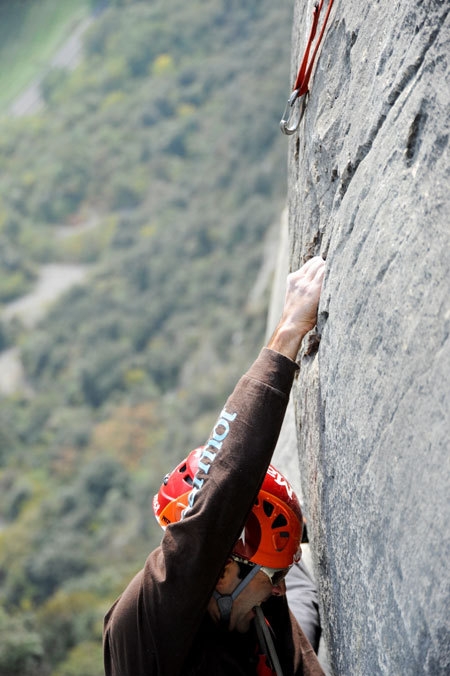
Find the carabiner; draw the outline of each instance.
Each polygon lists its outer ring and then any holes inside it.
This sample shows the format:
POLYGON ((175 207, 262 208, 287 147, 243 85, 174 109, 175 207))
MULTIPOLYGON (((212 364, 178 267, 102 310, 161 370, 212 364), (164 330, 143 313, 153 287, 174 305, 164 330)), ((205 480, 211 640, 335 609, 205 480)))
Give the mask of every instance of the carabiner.
POLYGON ((300 124, 305 108, 305 101, 306 93, 300 96, 300 90, 296 89, 292 93, 287 102, 285 110, 279 124, 280 124, 280 128, 283 134, 288 135, 294 134, 297 130, 300 124), (300 100, 297 113, 296 115, 294 106, 297 100, 300 100))

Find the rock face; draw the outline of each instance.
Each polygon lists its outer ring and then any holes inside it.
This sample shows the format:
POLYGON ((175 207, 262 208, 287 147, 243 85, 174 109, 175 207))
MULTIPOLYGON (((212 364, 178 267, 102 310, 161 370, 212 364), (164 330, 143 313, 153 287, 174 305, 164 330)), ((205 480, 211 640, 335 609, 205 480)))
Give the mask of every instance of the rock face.
MULTIPOLYGON (((320 347, 318 353, 304 357, 293 397, 296 411, 297 449, 316 577, 320 586, 323 624, 332 673, 344 676, 450 674, 449 587, 449 465, 448 454, 450 423, 450 253, 449 141, 450 79, 448 70, 450 22, 448 1, 368 2, 335 0, 298 133, 283 141, 289 144, 289 253, 291 267, 296 268, 313 253, 327 256, 327 270, 319 315, 320 347)), ((313 3, 295 2, 292 76, 296 73, 310 25, 313 3)))

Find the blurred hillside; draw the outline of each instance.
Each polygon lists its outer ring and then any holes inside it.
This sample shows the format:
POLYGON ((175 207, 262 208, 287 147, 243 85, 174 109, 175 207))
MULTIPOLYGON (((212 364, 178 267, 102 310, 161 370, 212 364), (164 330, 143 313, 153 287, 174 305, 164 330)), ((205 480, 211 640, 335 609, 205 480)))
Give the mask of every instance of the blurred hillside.
MULTIPOLYGON (((262 345, 270 278, 260 277, 270 236, 282 210, 286 189, 286 145, 279 133, 278 121, 288 88, 292 2, 215 0, 171 3, 117 0, 108 4, 85 34, 83 59, 74 71, 44 67, 41 94, 46 106, 37 114, 14 119, 3 113, 0 127, 0 355, 15 349, 24 372, 25 385, 1 398, 0 421, 0 674, 27 676, 101 676, 101 642, 102 615, 161 536, 151 513, 151 498, 163 476, 188 450, 204 441, 221 403, 262 345), (11 314, 11 304, 33 290, 44 271, 56 265, 82 270, 83 281, 66 293, 36 324, 11 314)), ((19 20, 11 3, 1 3, 2 20, 27 25, 36 3, 23 0, 19 20)), ((11 30, 19 63, 30 42, 11 30)), ((90 5, 72 2, 77 12, 90 5)))

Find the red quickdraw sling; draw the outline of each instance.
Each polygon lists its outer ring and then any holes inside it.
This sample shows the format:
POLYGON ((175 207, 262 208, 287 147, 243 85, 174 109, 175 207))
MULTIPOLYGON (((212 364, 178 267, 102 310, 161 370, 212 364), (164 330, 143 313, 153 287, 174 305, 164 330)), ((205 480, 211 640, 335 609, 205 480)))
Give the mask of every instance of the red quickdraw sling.
POLYGON ((314 6, 311 30, 292 92, 289 98, 282 118, 280 122, 280 127, 282 132, 287 135, 293 134, 298 128, 303 114, 304 108, 305 96, 309 90, 309 81, 320 44, 322 40, 327 23, 334 0, 328 0, 328 5, 324 20, 317 40, 314 46, 311 58, 309 61, 310 52, 315 39, 320 15, 323 6, 324 0, 319 0, 314 6), (294 104, 299 99, 301 99, 301 104, 296 118, 295 119, 294 104))

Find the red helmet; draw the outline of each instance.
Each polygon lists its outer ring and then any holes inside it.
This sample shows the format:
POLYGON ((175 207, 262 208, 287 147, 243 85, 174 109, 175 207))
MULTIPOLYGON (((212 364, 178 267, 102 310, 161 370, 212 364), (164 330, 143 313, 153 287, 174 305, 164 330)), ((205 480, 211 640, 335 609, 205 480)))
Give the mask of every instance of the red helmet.
MULTIPOLYGON (((241 535, 234 548, 232 553, 245 560, 270 568, 285 568, 299 560, 301 555, 302 515, 298 498, 286 478, 270 464, 266 475, 241 535)), ((171 473, 166 476, 158 493, 153 500, 153 508, 156 517, 163 529, 169 524, 180 520, 183 511, 188 505, 188 498, 204 447, 199 447, 191 452, 171 473)))

